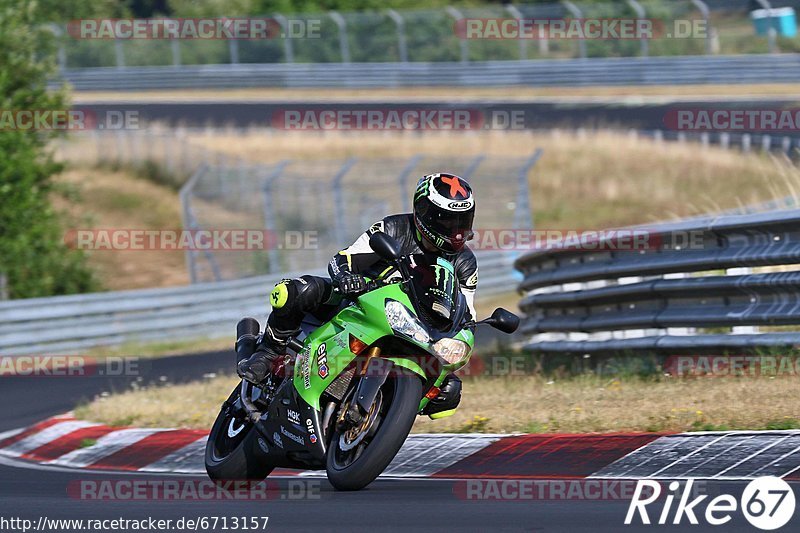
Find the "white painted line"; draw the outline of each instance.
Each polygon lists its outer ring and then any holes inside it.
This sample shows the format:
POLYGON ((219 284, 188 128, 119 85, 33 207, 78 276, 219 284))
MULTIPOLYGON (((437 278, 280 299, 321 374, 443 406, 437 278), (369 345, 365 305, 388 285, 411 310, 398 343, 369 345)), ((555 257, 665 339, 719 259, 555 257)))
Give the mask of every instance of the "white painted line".
POLYGON ((427 438, 419 439, 415 442, 411 441, 406 441, 390 464, 385 470, 386 474, 397 475, 406 475, 415 474, 418 466, 417 461, 426 455, 435 456, 442 455, 441 448, 448 448, 451 442, 455 441, 455 437, 449 436, 445 439, 437 439, 427 438))
POLYGON ((682 456, 678 459, 658 470, 645 477, 651 478, 656 476, 662 472, 679 463, 693 456, 702 450, 715 443, 725 438, 727 435, 723 434, 717 438, 703 445, 686 455, 682 456))
POLYGON ((24 431, 26 429, 24 428, 18 428, 20 429, 16 429, 0 433, 0 441, 4 440, 8 438, 16 435, 24 431))
POLYGON ((74 431, 88 427, 97 426, 97 424, 81 421, 65 421, 46 428, 41 431, 28 436, 0 450, 0 453, 8 456, 17 457, 22 455, 68 434, 74 431))
POLYGON ((385 471, 386 475, 405 476, 429 476, 446 468, 494 443, 502 437, 496 436, 485 438, 462 435, 440 434, 440 435, 414 439, 419 443, 413 447, 404 445, 396 457, 385 471), (432 445, 431 440, 439 441, 432 445))
MULTIPOLYGON (((687 475, 694 470, 698 469, 712 461, 714 461, 720 457, 721 455, 726 454, 740 445, 745 443, 754 437, 754 435, 749 435, 742 439, 739 439, 734 445, 724 449, 720 450, 720 452, 713 456, 685 471, 683 475, 687 475)), ((728 435, 731 437, 736 437, 740 435, 728 435)))
POLYGON ((205 473, 204 458, 204 454, 207 437, 203 435, 195 441, 151 464, 138 470, 142 472, 167 472, 190 473, 205 473))
POLYGON ((786 436, 759 450, 747 457, 739 461, 733 465, 723 470, 710 477, 714 479, 720 478, 725 473, 753 458, 759 455, 765 451, 777 445, 790 437, 792 435, 786 435, 786 436))
MULTIPOLYGON (((678 439, 686 434, 678 434, 669 436, 660 437, 653 441, 631 452, 603 468, 589 477, 610 478, 623 478, 631 471, 646 464, 657 457, 661 454, 669 451, 685 441, 678 439), (622 467, 631 462, 633 463, 619 473, 603 474, 608 471, 613 472, 615 467, 622 467), (644 454, 651 454, 640 462, 634 461, 637 457, 644 454)), ((642 476, 636 476, 637 480, 642 476)))
POLYGON ((74 467, 78 468, 85 467, 94 463, 153 434, 165 430, 161 429, 124 429, 109 433, 98 439, 94 445, 74 451, 64 455, 57 459, 44 463, 49 464, 74 467))
MULTIPOLYGON (((751 473, 754 477, 759 477, 755 475, 762 470, 771 466, 777 463, 791 455, 796 453, 800 450, 800 446, 799 446, 775 459, 767 464, 762 466, 756 470, 751 473)), ((800 468, 800 464, 795 469, 800 468)))

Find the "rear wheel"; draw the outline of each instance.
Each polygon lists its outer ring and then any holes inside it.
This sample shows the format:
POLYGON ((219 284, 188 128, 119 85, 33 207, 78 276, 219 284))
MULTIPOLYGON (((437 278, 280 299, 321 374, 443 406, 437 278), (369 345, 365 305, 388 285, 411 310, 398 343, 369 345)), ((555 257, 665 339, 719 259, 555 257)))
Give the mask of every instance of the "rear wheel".
POLYGON ((327 476, 332 485, 338 490, 359 490, 373 481, 390 463, 401 447, 409 433, 417 414, 423 386, 421 380, 413 376, 392 374, 381 389, 362 424, 345 432, 334 431, 327 454, 327 476))
POLYGON ((207 473, 212 480, 218 483, 229 481, 262 481, 273 469, 267 461, 266 449, 268 445, 264 439, 250 422, 235 416, 237 404, 234 402, 239 402, 239 388, 237 387, 221 410, 212 428, 206 445, 205 462, 207 473))

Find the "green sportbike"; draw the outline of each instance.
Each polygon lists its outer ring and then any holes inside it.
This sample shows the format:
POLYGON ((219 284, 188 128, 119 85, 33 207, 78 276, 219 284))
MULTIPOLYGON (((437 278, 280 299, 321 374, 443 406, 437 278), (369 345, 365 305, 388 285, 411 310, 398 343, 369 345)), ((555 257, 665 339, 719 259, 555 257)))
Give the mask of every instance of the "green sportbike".
MULTIPOLYGON (((467 365, 474 342, 473 331, 477 323, 487 324, 505 333, 514 333, 520 321, 516 315, 499 307, 487 320, 472 322, 452 264, 439 257, 433 265, 415 263, 415 257, 402 256, 398 242, 386 234, 378 231, 370 237, 370 246, 376 254, 392 265, 392 274, 369 281, 366 293, 342 304, 328 321, 320 323, 309 316, 303 325, 304 339, 291 338, 288 348, 297 355, 285 357, 287 364, 256 387, 243 379, 225 402, 211 430, 206 446, 205 461, 209 477, 217 482, 264 479, 275 468, 325 470, 332 485, 339 490, 358 490, 368 485, 390 464, 409 434, 416 416, 436 397, 447 374, 467 365)), ((260 331, 256 319, 243 319, 256 332, 260 331)))

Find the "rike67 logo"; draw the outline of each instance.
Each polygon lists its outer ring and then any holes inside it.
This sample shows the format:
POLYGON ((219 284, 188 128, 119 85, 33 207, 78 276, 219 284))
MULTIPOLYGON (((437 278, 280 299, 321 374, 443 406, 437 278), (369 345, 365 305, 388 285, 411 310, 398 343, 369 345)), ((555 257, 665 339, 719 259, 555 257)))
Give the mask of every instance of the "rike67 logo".
POLYGON ((766 476, 754 479, 746 486, 739 500, 731 494, 721 494, 709 500, 709 495, 698 495, 693 497, 693 480, 688 480, 682 492, 678 492, 682 484, 675 480, 669 484, 667 493, 662 498, 662 485, 655 480, 639 480, 625 518, 624 525, 641 522, 646 525, 654 523, 661 525, 669 524, 676 525, 688 523, 695 526, 703 519, 708 524, 715 526, 727 524, 740 513, 753 526, 762 530, 776 530, 787 524, 791 519, 795 510, 795 495, 790 485, 781 478, 766 476), (658 507, 663 499, 663 507, 658 507), (654 512, 653 518, 648 512, 654 512))

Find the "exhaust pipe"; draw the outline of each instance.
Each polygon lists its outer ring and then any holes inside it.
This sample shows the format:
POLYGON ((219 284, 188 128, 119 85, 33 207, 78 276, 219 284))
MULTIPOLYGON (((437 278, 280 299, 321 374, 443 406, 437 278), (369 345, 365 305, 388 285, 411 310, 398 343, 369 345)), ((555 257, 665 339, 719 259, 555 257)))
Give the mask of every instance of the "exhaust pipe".
POLYGON ((250 357, 255 351, 257 346, 260 329, 260 324, 255 318, 249 317, 245 317, 238 322, 236 330, 237 339, 235 343, 235 349, 237 356, 237 365, 241 361, 250 357))

